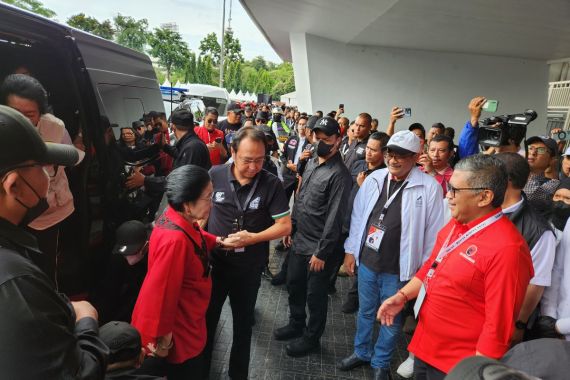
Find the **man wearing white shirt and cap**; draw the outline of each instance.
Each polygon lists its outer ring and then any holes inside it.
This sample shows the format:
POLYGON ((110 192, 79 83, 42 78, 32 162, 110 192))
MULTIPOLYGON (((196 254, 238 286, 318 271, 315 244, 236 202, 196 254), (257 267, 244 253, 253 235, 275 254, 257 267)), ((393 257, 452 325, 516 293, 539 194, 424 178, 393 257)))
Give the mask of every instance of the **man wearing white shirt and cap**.
POLYGON ((394 134, 383 149, 387 168, 378 170, 370 174, 363 183, 355 199, 351 219, 350 234, 344 245, 346 251, 344 265, 350 275, 354 275, 355 265, 358 264, 359 309, 354 353, 340 362, 338 368, 346 371, 368 363, 373 367, 375 379, 390 379, 390 363, 402 326, 402 319, 399 313, 392 326, 382 326, 373 350, 372 337, 378 308, 383 301, 397 293, 413 276, 430 254, 435 242, 437 233, 443 224, 442 188, 432 177, 424 173, 415 165, 420 151, 420 140, 412 131, 401 131, 394 134))

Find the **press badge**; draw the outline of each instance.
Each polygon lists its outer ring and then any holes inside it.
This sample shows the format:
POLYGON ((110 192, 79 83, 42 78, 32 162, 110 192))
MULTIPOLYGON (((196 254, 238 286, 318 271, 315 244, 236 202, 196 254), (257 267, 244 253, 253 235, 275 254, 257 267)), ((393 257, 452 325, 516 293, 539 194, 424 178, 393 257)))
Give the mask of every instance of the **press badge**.
POLYGON ((380 224, 381 225, 372 224, 369 229, 368 234, 366 240, 366 246, 376 251, 378 251, 386 229, 384 225, 380 224))

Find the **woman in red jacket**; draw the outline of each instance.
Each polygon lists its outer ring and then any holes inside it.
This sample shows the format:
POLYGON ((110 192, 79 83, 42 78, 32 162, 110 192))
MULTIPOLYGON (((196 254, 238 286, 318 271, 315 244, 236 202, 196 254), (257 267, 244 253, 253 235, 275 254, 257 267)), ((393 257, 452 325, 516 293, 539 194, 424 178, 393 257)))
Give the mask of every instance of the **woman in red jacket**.
POLYGON ((202 168, 191 164, 176 169, 167 177, 166 194, 168 205, 165 211, 156 221, 149 243, 149 254, 148 271, 139 294, 131 322, 140 331, 146 352, 151 356, 166 358, 166 369, 168 380, 177 379, 202 378, 202 353, 207 337, 205 316, 211 294, 211 286, 209 252, 216 244, 221 245, 223 239, 202 230, 198 224, 199 220, 207 219, 211 208, 211 198, 213 189, 208 172, 202 168))

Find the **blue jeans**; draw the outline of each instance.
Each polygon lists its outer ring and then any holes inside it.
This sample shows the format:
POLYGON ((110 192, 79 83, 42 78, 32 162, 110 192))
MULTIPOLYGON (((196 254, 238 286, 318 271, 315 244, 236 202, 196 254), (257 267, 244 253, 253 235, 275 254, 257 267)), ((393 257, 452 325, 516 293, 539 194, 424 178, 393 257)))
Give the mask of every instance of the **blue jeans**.
POLYGON ((355 354, 362 360, 371 361, 371 368, 389 368, 393 352, 394 352, 402 327, 402 318, 401 313, 397 315, 392 326, 389 327, 382 325, 379 330, 379 335, 373 348, 372 338, 376 321, 376 317, 378 309, 382 302, 396 293, 406 283, 399 280, 399 275, 384 273, 377 273, 371 270, 364 265, 360 265, 358 269, 358 284, 359 306, 357 321, 357 329, 354 342, 355 348, 355 354))

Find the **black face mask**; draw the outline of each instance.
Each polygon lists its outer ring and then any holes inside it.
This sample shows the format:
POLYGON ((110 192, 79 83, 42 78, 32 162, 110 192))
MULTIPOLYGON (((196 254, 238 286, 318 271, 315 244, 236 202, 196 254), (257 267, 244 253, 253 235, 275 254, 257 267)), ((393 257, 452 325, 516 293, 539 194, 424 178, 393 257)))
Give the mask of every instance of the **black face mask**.
POLYGON ((319 157, 325 157, 329 155, 332 150, 334 146, 334 144, 326 144, 324 141, 320 140, 316 143, 316 152, 319 157))
POLYGON ((36 219, 41 215, 47 210, 49 209, 49 204, 46 197, 40 197, 33 187, 22 177, 20 177, 23 181, 33 192, 37 196, 39 201, 35 206, 29 207, 24 204, 24 203, 17 199, 15 200, 27 209, 26 213, 20 223, 20 226, 26 226, 36 219))
POLYGON ((567 221, 570 216, 570 205, 569 205, 562 201, 554 201, 552 208, 552 222, 558 230, 563 231, 567 221))
POLYGON ((278 122, 277 123, 281 122, 282 116, 281 114, 274 114, 273 118, 274 122, 278 122))

